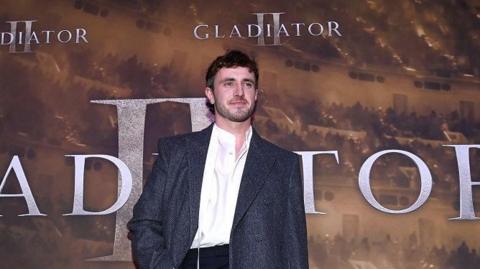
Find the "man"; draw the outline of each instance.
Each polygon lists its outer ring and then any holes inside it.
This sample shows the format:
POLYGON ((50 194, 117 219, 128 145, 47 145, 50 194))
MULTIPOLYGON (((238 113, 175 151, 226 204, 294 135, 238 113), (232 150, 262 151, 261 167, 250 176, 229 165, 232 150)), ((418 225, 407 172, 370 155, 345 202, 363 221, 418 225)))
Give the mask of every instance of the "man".
POLYGON ((127 225, 131 232, 134 261, 140 269, 188 268, 214 269, 231 268, 235 269, 270 268, 308 268, 306 227, 299 159, 296 154, 282 149, 261 138, 251 126, 253 115, 258 94, 258 70, 256 62, 240 51, 229 51, 211 64, 207 71, 205 93, 214 110, 215 123, 201 131, 159 140, 159 155, 141 196, 134 209, 133 218, 127 225))

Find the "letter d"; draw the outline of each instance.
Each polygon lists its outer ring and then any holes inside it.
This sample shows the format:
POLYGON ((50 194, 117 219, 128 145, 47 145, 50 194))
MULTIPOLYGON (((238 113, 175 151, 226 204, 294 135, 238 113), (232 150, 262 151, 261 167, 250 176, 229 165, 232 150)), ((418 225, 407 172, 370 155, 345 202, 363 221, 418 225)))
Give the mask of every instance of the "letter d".
POLYGON ((105 215, 113 213, 120 209, 127 201, 132 189, 132 176, 130 171, 123 161, 117 158, 109 155, 64 155, 67 157, 74 157, 75 163, 75 177, 74 196, 73 209, 71 213, 63 214, 64 216, 77 215, 105 215), (98 212, 92 211, 86 211, 84 208, 84 172, 85 160, 88 158, 100 158, 105 159, 113 163, 119 170, 119 184, 118 197, 115 203, 109 208, 103 211, 98 212))

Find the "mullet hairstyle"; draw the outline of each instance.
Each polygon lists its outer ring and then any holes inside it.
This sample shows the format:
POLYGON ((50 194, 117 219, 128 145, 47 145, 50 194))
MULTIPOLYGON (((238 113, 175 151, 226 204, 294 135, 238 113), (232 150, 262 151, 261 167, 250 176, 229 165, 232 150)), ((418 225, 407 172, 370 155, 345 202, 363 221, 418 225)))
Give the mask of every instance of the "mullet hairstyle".
MULTIPOLYGON (((249 69, 249 71, 254 73, 255 81, 255 88, 258 89, 259 76, 258 67, 256 61, 252 58, 251 58, 246 54, 238 50, 229 50, 223 55, 216 58, 210 65, 207 70, 205 78, 206 86, 213 90, 214 90, 214 83, 215 77, 218 71, 222 68, 241 67, 245 67, 249 69)), ((207 100, 206 104, 209 110, 215 115, 215 110, 214 105, 207 100)))

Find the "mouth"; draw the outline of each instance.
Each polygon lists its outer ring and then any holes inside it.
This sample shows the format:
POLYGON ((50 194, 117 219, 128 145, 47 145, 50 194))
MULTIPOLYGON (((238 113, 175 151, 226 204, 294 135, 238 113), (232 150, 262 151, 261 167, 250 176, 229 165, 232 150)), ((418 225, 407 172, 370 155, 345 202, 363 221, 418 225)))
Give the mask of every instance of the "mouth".
POLYGON ((247 102, 244 100, 236 100, 234 101, 230 101, 229 104, 232 105, 236 105, 240 106, 247 105, 247 102))

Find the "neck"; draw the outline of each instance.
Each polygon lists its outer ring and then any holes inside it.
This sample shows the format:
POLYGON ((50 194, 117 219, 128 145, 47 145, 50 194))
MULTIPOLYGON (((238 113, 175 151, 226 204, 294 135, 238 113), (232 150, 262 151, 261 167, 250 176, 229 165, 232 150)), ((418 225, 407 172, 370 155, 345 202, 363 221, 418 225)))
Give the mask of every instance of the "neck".
POLYGON ((235 155, 236 159, 239 157, 240 151, 246 139, 246 133, 249 128, 250 128, 251 124, 251 118, 243 122, 233 122, 220 117, 216 117, 215 120, 215 124, 220 128, 234 135, 235 137, 235 155))
POLYGON ((245 134, 250 127, 251 125, 251 120, 250 118, 247 120, 243 122, 233 122, 220 117, 216 117, 215 120, 216 125, 222 129, 234 135, 235 136, 237 141, 241 140, 242 142, 245 138, 245 134))

